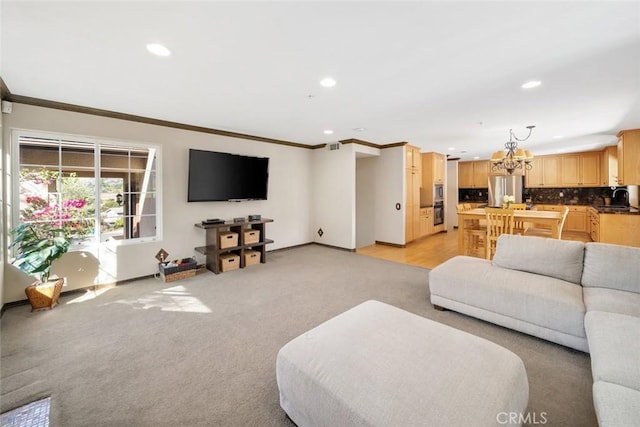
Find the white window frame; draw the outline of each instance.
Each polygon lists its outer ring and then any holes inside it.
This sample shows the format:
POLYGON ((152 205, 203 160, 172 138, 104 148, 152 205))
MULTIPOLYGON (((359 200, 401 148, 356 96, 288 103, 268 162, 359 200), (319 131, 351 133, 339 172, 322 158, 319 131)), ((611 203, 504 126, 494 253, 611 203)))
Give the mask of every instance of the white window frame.
MULTIPOLYGON (((19 200, 20 194, 20 137, 38 137, 50 139, 61 139, 93 144, 95 149, 103 145, 110 146, 121 146, 125 148, 139 148, 151 150, 155 150, 156 172, 155 194, 156 206, 156 232, 154 237, 141 237, 100 242, 98 239, 100 234, 96 233, 92 242, 88 244, 74 245, 69 250, 81 250, 91 246, 107 245, 112 246, 131 245, 162 241, 163 237, 162 202, 162 154, 161 145, 149 143, 118 140, 71 134, 23 129, 12 129, 11 136, 11 169, 13 178, 11 183, 12 217, 11 229, 17 226, 20 220, 20 204, 19 200)), ((100 151, 94 150, 94 167, 96 183, 95 190, 95 199, 100 200, 100 151)), ((99 225, 100 219, 100 207, 96 206, 95 219, 99 225)))

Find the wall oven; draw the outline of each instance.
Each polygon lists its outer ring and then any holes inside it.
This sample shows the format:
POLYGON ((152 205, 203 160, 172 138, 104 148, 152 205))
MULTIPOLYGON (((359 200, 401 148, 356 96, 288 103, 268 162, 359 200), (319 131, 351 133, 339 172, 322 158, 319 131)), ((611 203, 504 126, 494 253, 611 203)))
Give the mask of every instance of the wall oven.
POLYGON ((434 204, 434 226, 439 225, 444 223, 444 206, 443 201, 436 201, 434 204))
POLYGON ((444 188, 442 184, 435 184, 434 187, 434 201, 436 202, 443 201, 444 199, 444 188))

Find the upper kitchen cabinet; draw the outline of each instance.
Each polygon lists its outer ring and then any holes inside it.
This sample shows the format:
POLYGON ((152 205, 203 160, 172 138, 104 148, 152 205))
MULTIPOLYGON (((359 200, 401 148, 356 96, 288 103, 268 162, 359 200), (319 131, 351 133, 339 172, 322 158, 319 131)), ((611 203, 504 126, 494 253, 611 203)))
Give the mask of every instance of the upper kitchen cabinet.
POLYGON ((432 152, 422 154, 422 162, 423 178, 425 182, 431 181, 431 185, 436 184, 443 184, 445 179, 445 165, 446 159, 443 154, 432 152))
POLYGON ((525 178, 525 186, 529 188, 546 187, 558 187, 562 186, 560 176, 560 166, 561 164, 559 156, 537 156, 532 163, 532 169, 526 171, 525 178))
POLYGON ((489 162, 487 161, 470 161, 468 162, 459 162, 458 167, 458 188, 488 188, 489 162))
POLYGON ((422 163, 420 149, 421 148, 409 145, 405 145, 406 163, 406 169, 419 169, 422 167, 422 163))
POLYGON ((596 187, 600 185, 600 176, 599 172, 601 160, 601 156, 599 152, 585 152, 581 153, 569 154, 560 156, 561 166, 560 165, 561 186, 566 187, 578 187, 582 186, 589 187, 596 187))
POLYGON ((618 179, 617 185, 640 185, 640 129, 625 130, 618 133, 617 155, 618 165, 618 179))
POLYGON ((603 186, 618 186, 618 172, 617 149, 616 145, 604 148, 606 149, 601 152, 600 185, 603 186))

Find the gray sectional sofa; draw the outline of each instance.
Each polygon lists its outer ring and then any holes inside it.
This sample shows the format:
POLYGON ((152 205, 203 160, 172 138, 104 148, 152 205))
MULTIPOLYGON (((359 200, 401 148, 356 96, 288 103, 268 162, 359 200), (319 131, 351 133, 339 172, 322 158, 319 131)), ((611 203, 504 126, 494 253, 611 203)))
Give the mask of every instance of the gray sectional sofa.
POLYGON ((600 426, 625 426, 638 425, 640 418, 640 248, 597 243, 587 243, 514 235, 502 235, 498 240, 497 251, 492 261, 464 256, 454 257, 431 271, 429 277, 431 303, 435 306, 449 309, 579 350, 591 353, 594 404, 600 426))

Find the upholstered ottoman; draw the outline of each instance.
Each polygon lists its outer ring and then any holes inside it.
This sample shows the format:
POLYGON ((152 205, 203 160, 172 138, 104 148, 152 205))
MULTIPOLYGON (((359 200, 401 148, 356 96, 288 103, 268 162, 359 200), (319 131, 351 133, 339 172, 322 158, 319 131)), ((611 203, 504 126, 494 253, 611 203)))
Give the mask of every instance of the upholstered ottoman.
POLYGON ((527 407, 529 390, 527 377, 522 361, 510 351, 486 340, 376 301, 367 301, 301 335, 284 346, 277 355, 276 372, 281 407, 299 427, 314 426, 483 426, 510 425, 508 420, 519 420, 527 407))

